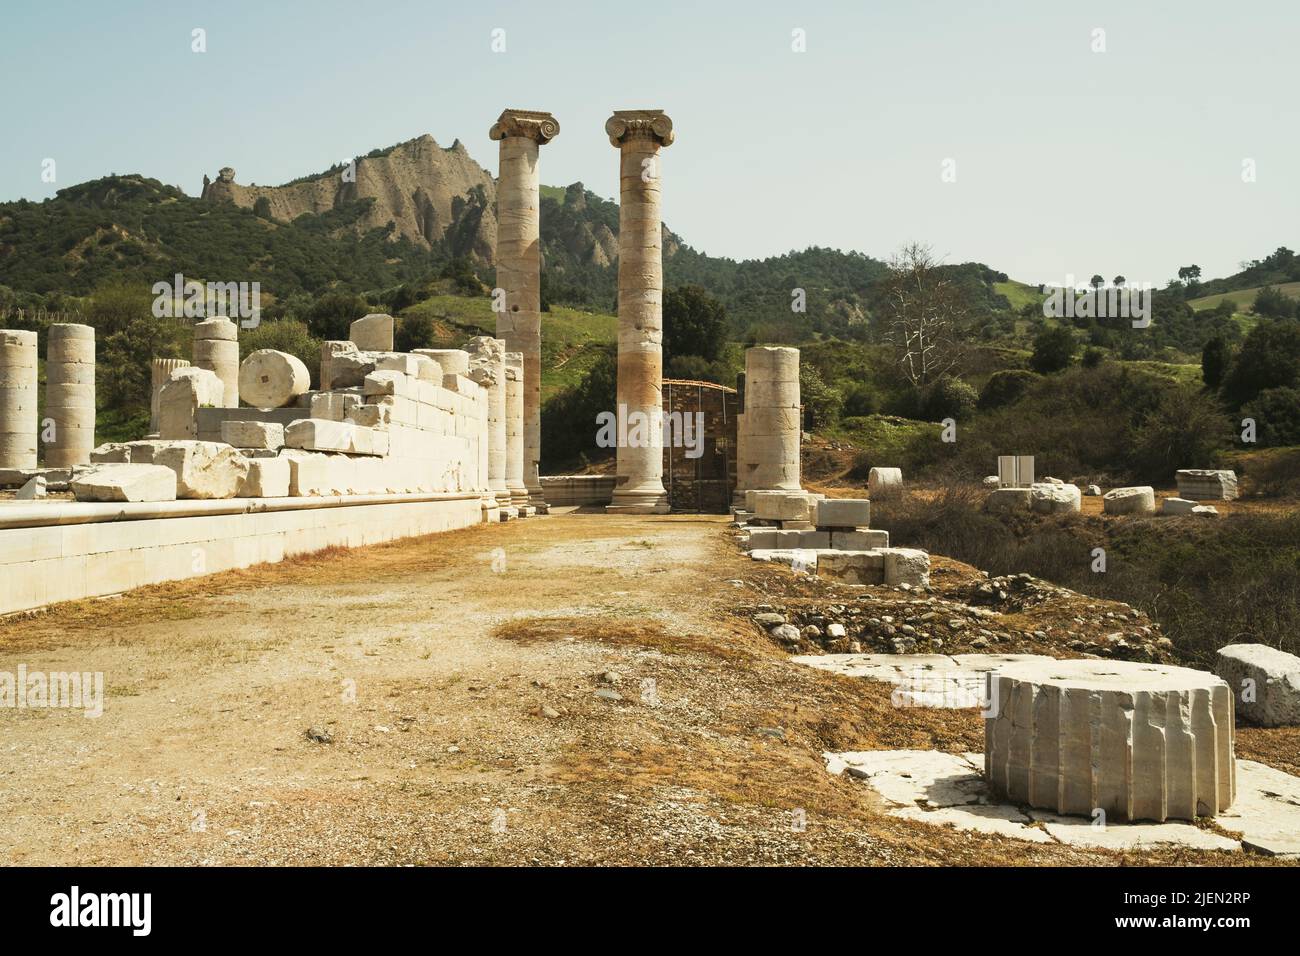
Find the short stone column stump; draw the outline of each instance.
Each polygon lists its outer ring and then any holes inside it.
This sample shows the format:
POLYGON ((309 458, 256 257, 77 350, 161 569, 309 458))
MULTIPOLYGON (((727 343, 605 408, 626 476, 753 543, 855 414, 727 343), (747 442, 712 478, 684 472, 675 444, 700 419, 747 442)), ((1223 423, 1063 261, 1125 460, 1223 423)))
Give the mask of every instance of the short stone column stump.
POLYGON ((1210 673, 1173 666, 1092 660, 1009 663, 990 676, 989 710, 985 722, 985 773, 993 792, 1009 801, 1066 814, 1093 816, 1100 808, 1108 821, 1187 819, 1218 814, 1232 803, 1235 793, 1233 698, 1227 683, 1210 673))

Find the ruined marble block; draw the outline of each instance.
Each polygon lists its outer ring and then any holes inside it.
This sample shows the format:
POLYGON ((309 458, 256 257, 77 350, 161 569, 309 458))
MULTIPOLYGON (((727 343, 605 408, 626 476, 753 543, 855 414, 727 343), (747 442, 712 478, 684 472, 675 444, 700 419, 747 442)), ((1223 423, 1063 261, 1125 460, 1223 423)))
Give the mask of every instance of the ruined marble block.
POLYGON ((1116 661, 1070 660, 1007 664, 991 676, 989 711, 985 721, 985 770, 993 793, 1010 801, 1061 813, 1095 817, 1099 810, 1110 821, 1185 819, 1216 815, 1231 805, 1235 791, 1233 703, 1229 686, 1216 676, 1187 668, 1116 661))
POLYGON ((827 498, 814 501, 812 508, 812 522, 818 528, 868 528, 870 524, 870 499, 835 499, 827 498))
POLYGON ((226 420, 221 423, 221 437, 223 442, 240 449, 277 450, 284 446, 284 428, 280 423, 245 420, 226 420))
POLYGON ((1215 673, 1226 681, 1233 694, 1236 714, 1252 722, 1267 727, 1300 725, 1300 657, 1263 644, 1231 644, 1219 649, 1216 658, 1215 673))
POLYGON ((176 474, 168 467, 153 465, 111 463, 97 466, 72 480, 71 487, 75 500, 105 502, 162 502, 175 500, 177 488, 176 474))
POLYGON ((1112 489, 1103 496, 1103 509, 1105 514, 1122 514, 1155 515, 1154 489, 1150 486, 1134 486, 1112 489))

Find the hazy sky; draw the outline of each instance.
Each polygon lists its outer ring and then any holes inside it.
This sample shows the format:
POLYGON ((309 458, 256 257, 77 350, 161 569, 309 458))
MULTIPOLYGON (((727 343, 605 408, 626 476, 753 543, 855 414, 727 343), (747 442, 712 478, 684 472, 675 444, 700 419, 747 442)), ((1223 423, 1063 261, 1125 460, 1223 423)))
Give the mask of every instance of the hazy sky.
POLYGON ((1234 273, 1240 261, 1300 243, 1300 128, 1295 109, 1300 3, 1274 2, 825 2, 454 2, 31 2, 1 1, 0 200, 46 198, 59 188, 111 173, 140 172, 198 194, 203 176, 233 165, 241 183, 275 184, 427 132, 445 147, 460 137, 477 160, 495 173, 498 150, 486 132, 504 106, 552 111, 562 134, 542 151, 542 182, 559 186, 580 180, 599 195, 617 197, 617 163, 602 127, 612 108, 664 108, 679 135, 663 160, 665 220, 698 250, 739 258, 763 257, 814 244, 886 257, 906 240, 923 239, 950 262, 981 260, 1022 280, 1057 282, 1098 272, 1164 284, 1181 264, 1198 263, 1206 278, 1234 273), (43 159, 57 160, 57 183, 41 182, 43 159), (193 29, 206 29, 207 53, 191 52, 193 29), (491 52, 493 29, 505 30, 506 52, 491 52), (806 53, 791 50, 794 29, 806 32, 806 53), (1254 161, 1256 182, 1243 182, 1244 160, 1254 161), (948 159, 955 161, 956 182, 941 179, 948 159), (1101 28, 1106 52, 1092 52, 1101 28))

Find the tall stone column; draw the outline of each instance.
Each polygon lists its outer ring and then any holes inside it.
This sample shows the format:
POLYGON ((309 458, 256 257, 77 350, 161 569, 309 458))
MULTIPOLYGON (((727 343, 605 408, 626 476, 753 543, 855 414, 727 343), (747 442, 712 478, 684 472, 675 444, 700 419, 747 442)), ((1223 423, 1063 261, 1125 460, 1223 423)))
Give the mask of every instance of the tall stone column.
POLYGON ((493 500, 487 507, 499 507, 501 520, 517 517, 517 513, 511 505, 511 495, 506 483, 506 385, 503 344, 500 340, 485 336, 472 338, 464 348, 469 354, 468 377, 485 388, 487 394, 488 488, 493 500))
POLYGON ((38 379, 37 333, 24 330, 0 330, 0 468, 35 468, 37 464, 37 413, 38 379))
POLYGON ((546 510, 539 478, 541 379, 539 192, 538 148, 559 134, 559 124, 549 112, 505 110, 489 132, 490 139, 499 141, 499 179, 497 193, 497 225, 496 266, 497 286, 504 291, 503 311, 497 312, 497 337, 504 341, 507 351, 523 353, 523 400, 524 482, 529 494, 529 505, 546 510))
POLYGON ((744 428, 743 460, 737 460, 745 489, 800 491, 800 457, 802 430, 802 415, 799 376, 799 350, 794 348, 758 346, 746 350, 745 392, 745 412, 739 427, 744 428))
POLYGON ((48 330, 46 372, 47 380, 45 414, 53 423, 52 441, 46 444, 44 451, 45 465, 52 467, 65 467, 89 463, 91 452, 95 446, 94 438, 96 410, 95 387, 95 332, 91 326, 79 324, 52 324, 48 330))
POLYGON ((609 513, 667 513, 670 504, 662 481, 662 227, 660 209, 660 149, 674 143, 672 120, 660 110, 615 111, 604 126, 612 145, 620 149, 620 217, 618 287, 617 416, 627 422, 627 440, 620 434, 617 450, 617 481, 609 513))
POLYGON ((534 513, 529 503, 529 493, 524 480, 525 469, 524 414, 524 357, 522 353, 506 351, 504 355, 505 375, 506 470, 506 482, 511 498, 511 504, 517 508, 521 517, 534 513))
POLYGON ((194 327, 193 366, 215 372, 224 384, 224 407, 239 407, 239 366, 238 326, 229 318, 217 317, 198 322, 194 327))
POLYGON ((168 382, 172 371, 176 369, 190 366, 191 362, 181 359, 155 358, 151 360, 151 419, 150 430, 152 434, 157 434, 160 430, 159 407, 159 398, 162 387, 168 382))

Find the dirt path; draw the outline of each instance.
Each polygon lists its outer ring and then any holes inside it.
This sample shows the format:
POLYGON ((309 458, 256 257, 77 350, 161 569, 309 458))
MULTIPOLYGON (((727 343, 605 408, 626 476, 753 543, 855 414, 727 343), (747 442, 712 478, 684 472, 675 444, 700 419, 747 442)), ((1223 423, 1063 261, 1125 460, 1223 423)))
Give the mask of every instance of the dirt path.
MULTIPOLYGON (((756 627, 731 613, 733 603, 763 599, 752 563, 738 555, 719 517, 638 518, 572 514, 473 529, 356 551, 344 551, 66 606, 36 616, 0 622, 0 670, 102 671, 108 688, 102 718, 65 710, 0 710, 0 864, 849 863, 1116 863, 1117 856, 977 836, 883 817, 865 787, 824 773, 822 750, 891 747, 981 748, 982 732, 974 712, 896 711, 888 705, 889 687, 792 666, 756 627)), ((1157 862, 1233 862, 1219 856, 1173 850, 1129 859, 1157 862)))

